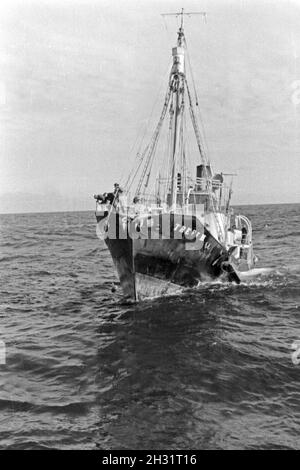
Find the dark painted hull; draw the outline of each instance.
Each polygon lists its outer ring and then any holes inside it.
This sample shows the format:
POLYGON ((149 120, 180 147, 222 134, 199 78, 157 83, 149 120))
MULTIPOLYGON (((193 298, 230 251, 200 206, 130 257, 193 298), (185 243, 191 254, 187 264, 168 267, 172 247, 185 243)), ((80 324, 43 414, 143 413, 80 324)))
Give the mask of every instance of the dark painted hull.
POLYGON ((126 297, 135 300, 139 300, 149 297, 154 297, 177 292, 184 287, 194 287, 200 282, 215 279, 224 272, 222 264, 229 259, 226 249, 209 233, 195 216, 184 216, 184 228, 190 227, 191 234, 187 235, 188 229, 183 234, 178 221, 182 216, 173 216, 165 234, 165 216, 170 220, 170 214, 165 214, 158 216, 152 216, 152 227, 143 226, 136 230, 137 226, 141 223, 141 219, 133 219, 123 214, 114 213, 109 218, 107 214, 97 215, 98 232, 102 235, 109 250, 117 270, 121 286, 126 297))

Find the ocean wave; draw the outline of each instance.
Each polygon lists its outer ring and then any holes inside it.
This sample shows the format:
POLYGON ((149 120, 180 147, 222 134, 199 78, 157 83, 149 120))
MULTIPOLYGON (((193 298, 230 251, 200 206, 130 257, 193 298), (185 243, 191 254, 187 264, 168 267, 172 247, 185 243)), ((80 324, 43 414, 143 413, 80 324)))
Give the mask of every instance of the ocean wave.
POLYGON ((2 219, 2 273, 0 289, 2 330, 0 336, 6 347, 6 364, 1 365, 0 420, 0 437, 3 448, 108 448, 277 448, 299 448, 297 411, 299 407, 299 366, 293 361, 296 350, 291 347, 300 340, 299 319, 299 291, 300 261, 296 238, 300 234, 295 221, 297 212, 293 206, 268 206, 265 210, 249 208, 254 228, 254 250, 260 259, 253 273, 242 274, 242 284, 236 285, 222 280, 200 284, 194 289, 184 289, 179 294, 138 303, 129 303, 124 300, 109 253, 96 235, 90 213, 70 214, 23 215, 15 234, 16 218, 8 217, 2 219), (292 226, 286 226, 292 215, 292 226), (111 293, 112 284, 118 289, 111 293))

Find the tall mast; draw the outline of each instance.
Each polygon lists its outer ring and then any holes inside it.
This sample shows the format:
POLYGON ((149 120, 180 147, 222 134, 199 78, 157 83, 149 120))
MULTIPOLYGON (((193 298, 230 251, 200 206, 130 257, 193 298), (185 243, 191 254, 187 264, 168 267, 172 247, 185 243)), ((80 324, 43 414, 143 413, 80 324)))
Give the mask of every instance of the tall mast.
MULTIPOLYGON (((177 46, 172 49, 173 63, 170 78, 171 104, 175 98, 174 113, 173 136, 171 162, 171 196, 170 205, 175 207, 177 198, 177 177, 178 163, 179 141, 180 127, 183 116, 184 106, 184 97, 186 80, 185 73, 185 52, 184 21, 184 16, 200 15, 206 18, 206 12, 184 12, 183 7, 181 12, 164 14, 161 16, 173 16, 180 17, 180 26, 178 31, 177 46)), ((189 93, 190 108, 191 106, 191 98, 189 93)))
MULTIPOLYGON (((186 43, 184 33, 184 16, 199 15, 206 17, 206 12, 184 12, 183 8, 180 13, 171 13, 163 14, 163 16, 173 16, 180 17, 180 26, 177 35, 177 45, 172 50, 173 63, 169 79, 168 87, 163 108, 161 115, 150 142, 143 153, 142 161, 143 165, 136 190, 134 195, 140 195, 144 183, 144 191, 148 185, 153 161, 158 141, 162 127, 168 108, 170 112, 170 121, 169 130, 171 139, 169 141, 169 174, 171 177, 171 183, 170 194, 168 190, 168 205, 175 208, 177 200, 178 174, 180 157, 179 152, 181 152, 181 165, 183 169, 179 179, 182 191, 186 187, 185 152, 183 142, 183 128, 184 122, 183 117, 185 101, 184 97, 186 88, 193 123, 201 156, 203 158, 199 132, 196 123, 196 117, 192 105, 191 95, 187 84, 185 70, 185 53, 186 43)), ((185 202, 185 193, 182 199, 185 202)))
POLYGON ((182 8, 181 17, 181 25, 178 32, 177 46, 172 49, 173 63, 170 80, 170 87, 175 98, 174 123, 173 135, 172 158, 171 193, 171 198, 170 205, 175 207, 177 198, 177 177, 178 161, 179 137, 180 121, 182 118, 184 107, 184 94, 185 72, 184 41, 183 18, 183 10, 182 8))

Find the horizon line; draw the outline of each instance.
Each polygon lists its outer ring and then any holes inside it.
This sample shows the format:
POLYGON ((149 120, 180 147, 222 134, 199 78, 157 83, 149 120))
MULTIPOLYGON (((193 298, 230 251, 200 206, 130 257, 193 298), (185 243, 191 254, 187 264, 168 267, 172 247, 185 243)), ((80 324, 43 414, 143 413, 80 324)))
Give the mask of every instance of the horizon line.
MULTIPOLYGON (((21 215, 46 214, 67 213, 91 212, 95 212, 95 209, 86 209, 82 210, 68 210, 46 211, 35 211, 13 212, 0 212, 0 216, 3 215, 21 215)), ((271 203, 249 204, 234 204, 230 207, 237 207, 244 206, 242 207, 264 206, 286 205, 300 205, 300 202, 287 202, 283 203, 271 203)))

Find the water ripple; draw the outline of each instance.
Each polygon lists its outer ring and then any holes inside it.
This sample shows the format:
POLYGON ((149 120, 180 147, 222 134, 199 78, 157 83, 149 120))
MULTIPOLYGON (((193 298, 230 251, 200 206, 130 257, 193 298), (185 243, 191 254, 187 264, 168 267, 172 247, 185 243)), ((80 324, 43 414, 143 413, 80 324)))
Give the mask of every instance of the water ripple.
POLYGON ((241 210, 253 220, 256 252, 259 258, 258 268, 269 268, 253 276, 245 276, 240 286, 220 282, 202 285, 195 289, 186 289, 182 294, 136 304, 125 303, 119 289, 112 295, 111 287, 117 280, 112 262, 105 246, 96 238, 94 213, 74 213, 15 215, 1 216, 0 234, 1 298, 1 338, 6 344, 7 365, 1 365, 0 388, 0 434, 1 448, 12 449, 77 449, 156 449, 221 448, 299 449, 300 401, 299 367, 292 362, 292 343, 300 339, 299 316, 299 280, 300 276, 299 241, 299 205, 245 207, 241 210))

